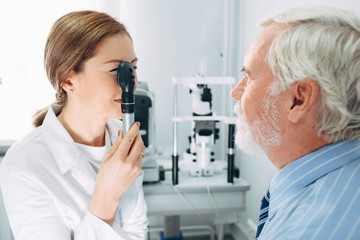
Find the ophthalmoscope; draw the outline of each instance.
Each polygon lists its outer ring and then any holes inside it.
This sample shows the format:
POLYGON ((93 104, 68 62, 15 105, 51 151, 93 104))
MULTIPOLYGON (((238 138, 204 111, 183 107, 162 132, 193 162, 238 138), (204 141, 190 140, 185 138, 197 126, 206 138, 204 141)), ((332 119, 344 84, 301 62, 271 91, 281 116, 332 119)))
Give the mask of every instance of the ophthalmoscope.
POLYGON ((122 101, 121 106, 123 117, 123 132, 125 136, 131 126, 134 122, 135 116, 134 118, 135 110, 135 99, 134 95, 135 81, 135 72, 133 68, 131 63, 126 61, 122 61, 118 66, 117 71, 117 75, 116 79, 118 84, 122 90, 122 101))

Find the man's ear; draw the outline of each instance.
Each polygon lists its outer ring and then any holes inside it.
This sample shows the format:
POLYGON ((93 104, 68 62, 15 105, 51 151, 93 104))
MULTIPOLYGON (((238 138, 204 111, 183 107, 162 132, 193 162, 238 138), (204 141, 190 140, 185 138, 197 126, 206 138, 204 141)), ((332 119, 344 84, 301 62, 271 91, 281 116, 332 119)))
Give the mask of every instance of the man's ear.
POLYGON ((293 87, 291 87, 292 91, 291 96, 291 105, 289 110, 288 119, 293 123, 297 123, 303 118, 308 116, 309 113, 313 108, 319 96, 319 86, 313 79, 307 79, 294 83, 293 87))
POLYGON ((74 88, 75 86, 74 81, 75 83, 75 77, 76 75, 74 71, 70 71, 67 77, 61 84, 62 89, 68 93, 75 90, 74 88))

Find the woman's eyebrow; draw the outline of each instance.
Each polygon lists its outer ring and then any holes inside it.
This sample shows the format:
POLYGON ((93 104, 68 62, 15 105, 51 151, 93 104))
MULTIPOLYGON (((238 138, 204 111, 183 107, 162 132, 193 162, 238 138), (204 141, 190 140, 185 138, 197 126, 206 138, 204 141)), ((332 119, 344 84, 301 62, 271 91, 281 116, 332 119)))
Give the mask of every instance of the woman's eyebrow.
MULTIPOLYGON (((124 61, 125 60, 112 59, 112 60, 105 62, 105 64, 114 62, 119 63, 124 61)), ((130 63, 134 63, 134 62, 138 61, 138 58, 133 59, 130 63)))

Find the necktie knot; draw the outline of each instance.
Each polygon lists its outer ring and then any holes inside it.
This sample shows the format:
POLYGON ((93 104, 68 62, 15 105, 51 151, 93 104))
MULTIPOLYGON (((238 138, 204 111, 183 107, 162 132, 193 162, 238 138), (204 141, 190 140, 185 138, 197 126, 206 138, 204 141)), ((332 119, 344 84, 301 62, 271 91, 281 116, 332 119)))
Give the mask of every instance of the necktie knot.
POLYGON ((270 193, 268 189, 266 193, 264 196, 261 201, 261 205, 259 217, 258 230, 257 228, 256 238, 258 238, 268 217, 269 204, 270 198, 270 193))

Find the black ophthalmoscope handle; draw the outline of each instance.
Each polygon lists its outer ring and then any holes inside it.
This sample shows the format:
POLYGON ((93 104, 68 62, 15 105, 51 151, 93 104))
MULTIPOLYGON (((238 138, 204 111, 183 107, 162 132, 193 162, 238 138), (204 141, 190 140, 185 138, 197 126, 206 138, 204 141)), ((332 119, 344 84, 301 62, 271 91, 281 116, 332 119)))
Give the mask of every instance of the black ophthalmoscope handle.
POLYGON ((227 153, 228 158, 227 181, 229 183, 234 183, 234 163, 235 153, 234 149, 235 143, 234 137, 235 131, 235 124, 229 124, 228 145, 228 155, 227 153))
POLYGON ((116 76, 117 84, 122 88, 122 102, 121 106, 123 115, 123 125, 124 134, 126 134, 129 129, 134 122, 135 104, 134 90, 135 86, 135 72, 133 68, 131 63, 126 61, 122 61, 118 66, 117 71, 117 78, 116 76))
POLYGON ((178 175, 179 169, 178 164, 179 160, 179 156, 177 153, 176 155, 172 155, 172 179, 173 185, 178 185, 179 183, 179 179, 178 175))

